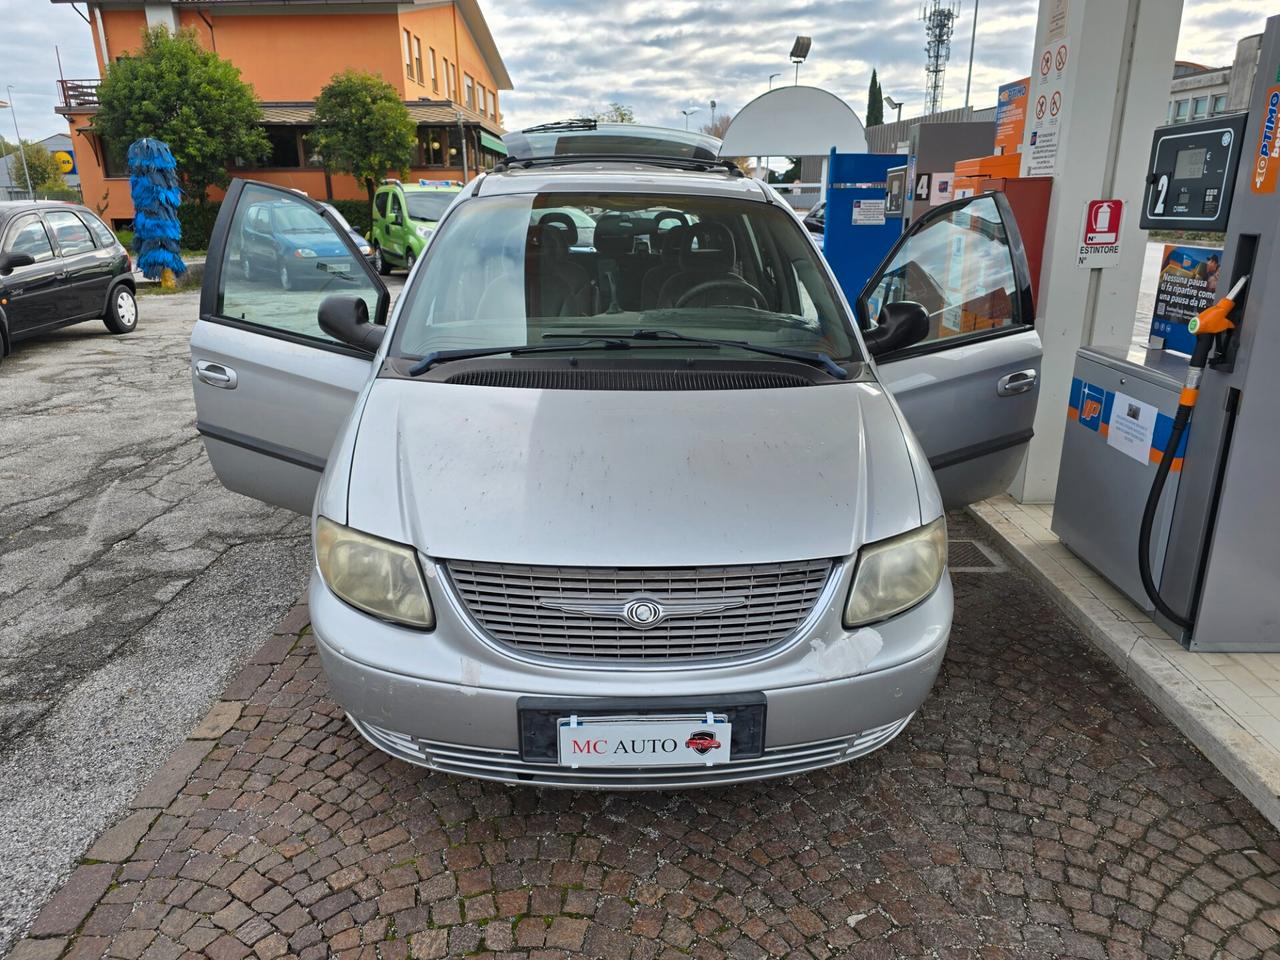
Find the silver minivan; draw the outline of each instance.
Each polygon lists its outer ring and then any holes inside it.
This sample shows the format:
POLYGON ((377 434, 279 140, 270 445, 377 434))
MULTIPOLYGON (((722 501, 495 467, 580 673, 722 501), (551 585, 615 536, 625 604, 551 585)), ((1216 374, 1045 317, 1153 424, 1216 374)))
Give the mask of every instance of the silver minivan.
POLYGON ((945 652, 952 616, 944 509, 1001 492, 1014 476, 1031 435, 1040 357, 1025 256, 1006 200, 992 193, 936 206, 911 225, 854 303, 848 303, 802 222, 772 189, 714 158, 714 143, 663 153, 646 140, 642 156, 615 142, 581 156, 534 149, 470 183, 454 202, 396 304, 340 226, 313 200, 273 185, 237 180, 230 186, 212 239, 191 351, 198 426, 216 474, 229 489, 312 516, 316 564, 308 596, 315 639, 333 694, 359 732, 387 754, 442 771, 515 783, 606 789, 684 787, 787 775, 858 758, 890 742, 927 698, 945 652), (295 255, 313 281, 288 291, 240 270, 240 219, 262 202, 291 205, 348 248, 349 257, 295 255))

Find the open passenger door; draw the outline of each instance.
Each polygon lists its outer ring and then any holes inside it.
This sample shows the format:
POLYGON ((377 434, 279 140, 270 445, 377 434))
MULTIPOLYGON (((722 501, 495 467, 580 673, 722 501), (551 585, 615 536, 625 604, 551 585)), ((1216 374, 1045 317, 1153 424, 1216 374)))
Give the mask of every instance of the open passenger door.
POLYGON ((1004 492, 1015 477, 1032 435, 1042 350, 1035 328, 1029 266, 1012 212, 1003 194, 991 193, 953 201, 930 210, 908 228, 861 293, 856 310, 883 384, 893 393, 928 457, 947 507, 961 506, 1004 492), (907 339, 882 336, 900 311, 891 305, 907 301, 922 305, 929 321, 907 339))
POLYGON ((384 325, 391 296, 342 228, 322 207, 296 192, 261 183, 234 180, 228 190, 211 238, 201 296, 200 315, 191 337, 192 370, 198 429, 218 478, 231 490, 302 513, 309 513, 331 448, 371 373, 371 355, 348 346, 323 331, 318 323, 318 306, 332 293, 362 298, 372 322, 384 325))

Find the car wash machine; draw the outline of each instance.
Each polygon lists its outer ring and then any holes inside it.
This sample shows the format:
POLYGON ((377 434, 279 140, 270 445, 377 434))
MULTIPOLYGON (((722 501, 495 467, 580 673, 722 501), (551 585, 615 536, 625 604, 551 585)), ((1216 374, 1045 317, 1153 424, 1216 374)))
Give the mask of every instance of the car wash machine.
POLYGON ((1142 362, 1126 360, 1125 351, 1086 347, 1078 352, 1052 527, 1062 541, 1190 649, 1199 651, 1280 652, 1280 325, 1280 84, 1280 15, 1268 20, 1248 112, 1168 126, 1155 131, 1140 225, 1149 229, 1218 232, 1224 236, 1222 254, 1209 253, 1202 262, 1174 250, 1161 265, 1162 273, 1201 278, 1200 290, 1213 290, 1209 304, 1183 324, 1158 324, 1142 362))

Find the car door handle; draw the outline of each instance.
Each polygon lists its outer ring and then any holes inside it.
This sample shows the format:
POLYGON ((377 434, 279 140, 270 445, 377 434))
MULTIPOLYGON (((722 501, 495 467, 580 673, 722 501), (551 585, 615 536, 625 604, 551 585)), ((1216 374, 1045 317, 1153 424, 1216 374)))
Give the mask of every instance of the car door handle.
POLYGON ((232 369, 221 364, 203 360, 197 360, 195 366, 197 377, 203 382, 212 386, 224 389, 236 389, 238 378, 236 372, 232 369))
POLYGON ((1035 386, 1038 374, 1035 369, 1028 369, 1008 374, 1000 378, 997 383, 997 396, 1011 396, 1027 392, 1035 386))

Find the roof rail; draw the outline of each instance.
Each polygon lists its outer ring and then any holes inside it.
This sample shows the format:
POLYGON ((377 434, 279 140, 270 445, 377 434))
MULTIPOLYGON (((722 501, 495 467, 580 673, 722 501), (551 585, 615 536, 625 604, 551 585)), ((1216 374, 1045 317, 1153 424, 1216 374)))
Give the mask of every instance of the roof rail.
POLYGON ((697 172, 720 172, 743 178, 743 171, 730 159, 706 159, 670 156, 654 156, 635 154, 609 153, 589 154, 583 153, 531 158, 516 158, 509 156, 497 162, 493 169, 498 172, 514 169, 528 169, 537 167, 570 165, 581 163, 634 163, 697 172))
POLYGON ((402 185, 400 180, 396 178, 383 178, 380 182, 384 185, 389 184, 402 185))

